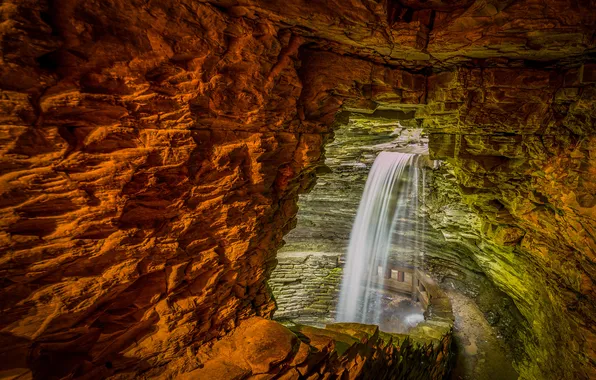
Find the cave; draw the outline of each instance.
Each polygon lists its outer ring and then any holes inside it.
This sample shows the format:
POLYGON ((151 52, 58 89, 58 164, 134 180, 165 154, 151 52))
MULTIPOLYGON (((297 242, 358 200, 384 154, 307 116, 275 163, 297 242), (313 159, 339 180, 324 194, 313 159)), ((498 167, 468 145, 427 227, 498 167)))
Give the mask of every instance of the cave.
POLYGON ((528 0, 356 0, 352 1, 176 0, 144 1, 6 0, 1 3, 0 154, 0 378, 15 379, 554 379, 596 379, 596 5, 594 1, 528 0), (422 318, 406 328, 339 319, 342 279, 346 278, 350 235, 371 168, 382 152, 422 156, 415 188, 395 249, 418 253, 416 262, 393 260, 363 268, 380 279, 390 305, 419 307, 422 318))

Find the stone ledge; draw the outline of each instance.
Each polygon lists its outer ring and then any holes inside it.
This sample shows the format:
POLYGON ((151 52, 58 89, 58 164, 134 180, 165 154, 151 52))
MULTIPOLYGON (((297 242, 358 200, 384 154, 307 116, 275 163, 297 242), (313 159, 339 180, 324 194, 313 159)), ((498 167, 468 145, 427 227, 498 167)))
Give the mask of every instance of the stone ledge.
POLYGON ((451 328, 440 338, 428 343, 397 334, 390 334, 379 331, 378 326, 353 323, 342 323, 330 324, 324 329, 292 323, 285 326, 277 322, 255 317, 243 321, 232 333, 210 346, 201 347, 197 355, 197 368, 180 375, 179 379, 216 378, 221 380, 236 379, 267 379, 275 377, 281 379, 319 378, 378 379, 407 379, 416 378, 441 379, 448 373, 451 354, 451 328))

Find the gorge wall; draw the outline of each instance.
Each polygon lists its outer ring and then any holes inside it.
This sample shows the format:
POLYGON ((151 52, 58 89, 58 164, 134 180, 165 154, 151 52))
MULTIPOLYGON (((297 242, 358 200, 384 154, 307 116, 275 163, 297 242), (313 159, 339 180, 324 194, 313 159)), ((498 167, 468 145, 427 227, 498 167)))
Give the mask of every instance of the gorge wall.
POLYGON ((292 252, 290 253, 278 253, 277 259, 278 263, 268 282, 275 298, 277 308, 274 315, 276 319, 283 318, 290 318, 306 324, 315 326, 324 321, 330 323, 335 322, 335 312, 340 290, 342 270, 343 265, 340 264, 340 256, 321 252, 292 252))
MULTIPOLYGON (((443 123, 445 134, 430 137, 431 156, 448 159, 444 175, 436 176, 435 207, 430 213, 437 225, 448 225, 447 229, 467 232, 455 234, 456 238, 468 244, 474 252, 474 259, 490 278, 513 299, 517 307, 529 323, 534 334, 525 337, 527 349, 534 361, 563 377, 575 370, 562 363, 554 365, 551 358, 556 350, 562 355, 575 355, 588 366, 593 365, 590 353, 594 346, 593 302, 584 302, 593 297, 593 253, 594 203, 589 202, 594 184, 594 163, 591 145, 593 140, 593 110, 576 119, 575 113, 585 101, 593 103, 593 83, 581 78, 583 68, 561 75, 549 70, 534 70, 529 73, 495 70, 477 74, 478 82, 474 83, 474 71, 464 71, 452 77, 464 93, 479 91, 485 102, 466 104, 467 116, 481 121, 475 128, 482 128, 489 124, 493 135, 466 134, 467 124, 451 125, 443 123), (507 113, 507 123, 494 125, 500 113, 507 113), (454 198, 458 198, 471 208, 459 208, 454 198), (543 347, 558 347, 550 353, 543 347), (564 97, 564 93, 573 93, 572 98, 564 97)), ((521 375, 541 377, 536 368, 534 373, 521 375)), ((457 98, 452 91, 449 102, 457 98)))
MULTIPOLYGON (((346 112, 335 119, 337 127, 334 132, 332 141, 325 146, 325 164, 317 170, 317 183, 309 193, 300 196, 299 205, 300 218, 296 226, 284 238, 286 243, 278 252, 320 252, 342 254, 347 251, 351 229, 371 166, 380 150, 389 147, 407 147, 412 133, 401 126, 398 121, 371 115, 360 115, 346 112)), ((393 116, 397 113, 392 111, 393 116)))
POLYGON ((496 285, 511 297, 530 327, 525 347, 529 358, 520 364, 522 378, 594 378, 596 369, 595 292, 595 119, 596 75, 593 1, 457 1, 448 6, 438 1, 269 2, 251 1, 77 1, 9 0, 1 3, 0 128, 0 301, 1 375, 43 378, 171 377, 200 368, 196 353, 252 317, 270 318, 275 306, 266 283, 284 234, 295 226, 297 195, 312 188, 339 111, 388 108, 414 114, 413 121, 428 130, 431 155, 448 161, 431 206, 436 226, 469 246, 476 263, 496 285))

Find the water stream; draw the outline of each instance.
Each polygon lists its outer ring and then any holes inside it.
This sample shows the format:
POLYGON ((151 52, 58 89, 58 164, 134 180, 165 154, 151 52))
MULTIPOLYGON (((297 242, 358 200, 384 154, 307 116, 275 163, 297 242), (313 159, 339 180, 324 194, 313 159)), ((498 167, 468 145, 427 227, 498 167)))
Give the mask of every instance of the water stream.
POLYGON ((351 233, 337 311, 336 320, 343 322, 355 322, 382 325, 383 311, 387 297, 386 292, 379 288, 379 278, 384 278, 387 271, 388 260, 393 245, 409 244, 416 257, 423 251, 423 241, 420 237, 424 230, 424 226, 419 226, 418 217, 413 227, 409 221, 418 204, 418 193, 422 170, 418 168, 419 155, 394 152, 381 152, 374 162, 369 174, 351 233), (413 242, 406 242, 404 236, 414 233, 413 242), (399 236, 398 241, 394 241, 394 236, 399 236), (403 231, 406 227, 409 231, 403 231))

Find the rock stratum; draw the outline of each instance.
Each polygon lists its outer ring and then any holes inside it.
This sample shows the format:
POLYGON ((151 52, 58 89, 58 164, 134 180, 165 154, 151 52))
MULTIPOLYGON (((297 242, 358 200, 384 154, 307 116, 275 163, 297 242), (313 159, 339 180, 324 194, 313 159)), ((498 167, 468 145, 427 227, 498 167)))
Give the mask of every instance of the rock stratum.
POLYGON ((596 17, 593 1, 366 1, 146 1, 6 0, 0 6, 0 273, 2 284, 0 291, 0 375, 40 378, 171 378, 200 369, 200 350, 241 333, 242 320, 270 317, 275 307, 266 283, 284 234, 295 226, 297 196, 313 187, 340 110, 367 112, 384 108, 412 114, 411 122, 429 132, 431 156, 446 160, 443 175, 435 175, 436 196, 429 204, 436 228, 469 247, 474 261, 515 303, 530 328, 524 344, 527 358, 518 363, 522 379, 590 378, 596 376, 595 286, 596 218, 596 106, 596 17))

